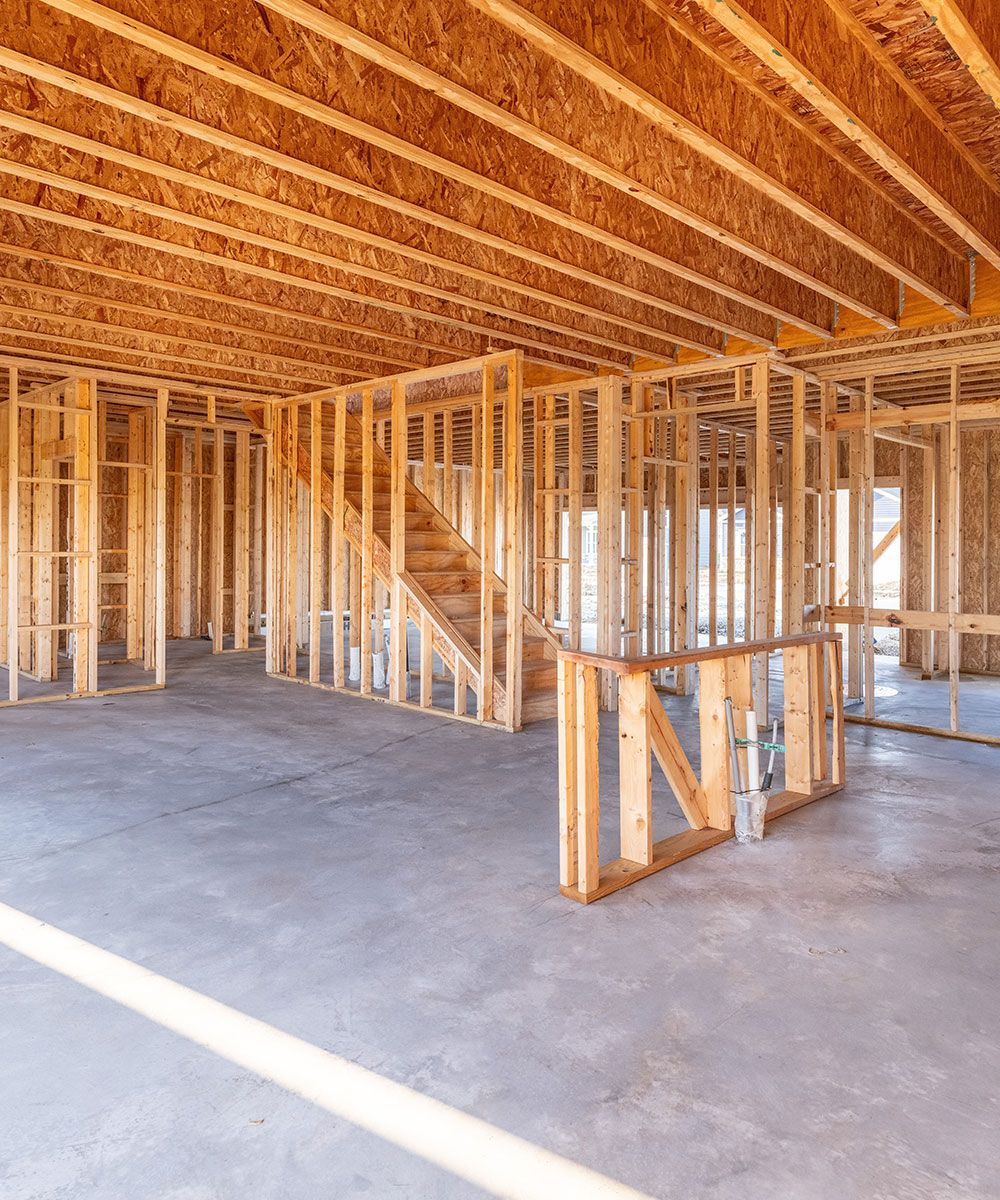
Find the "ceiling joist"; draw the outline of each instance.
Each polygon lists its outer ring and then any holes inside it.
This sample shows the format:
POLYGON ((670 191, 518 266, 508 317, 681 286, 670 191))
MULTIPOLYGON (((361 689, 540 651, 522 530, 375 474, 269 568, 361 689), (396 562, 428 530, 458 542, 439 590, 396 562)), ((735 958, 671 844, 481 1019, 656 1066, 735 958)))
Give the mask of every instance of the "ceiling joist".
POLYGON ((964 241, 996 267, 1000 267, 1000 196, 995 182, 948 132, 937 114, 882 51, 871 34, 840 0, 819 0, 805 5, 795 0, 697 0, 701 7, 867 154, 964 241))

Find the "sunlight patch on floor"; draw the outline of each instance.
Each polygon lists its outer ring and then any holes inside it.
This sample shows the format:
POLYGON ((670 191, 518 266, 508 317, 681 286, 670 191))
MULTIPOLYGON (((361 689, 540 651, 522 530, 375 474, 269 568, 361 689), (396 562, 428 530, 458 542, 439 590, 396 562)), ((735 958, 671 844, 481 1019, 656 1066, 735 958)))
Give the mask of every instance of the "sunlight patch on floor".
POLYGON ((345 1120, 493 1194, 513 1200, 551 1200, 562 1195, 577 1200, 651 1200, 642 1193, 470 1115, 300 1039, 6 905, 0 904, 0 944, 102 995, 345 1120))

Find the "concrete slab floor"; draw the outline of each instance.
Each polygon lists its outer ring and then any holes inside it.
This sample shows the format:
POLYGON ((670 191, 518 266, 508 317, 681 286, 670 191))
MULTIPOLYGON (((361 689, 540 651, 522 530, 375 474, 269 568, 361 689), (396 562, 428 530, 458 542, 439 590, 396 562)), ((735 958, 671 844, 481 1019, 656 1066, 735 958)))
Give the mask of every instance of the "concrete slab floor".
MULTIPOLYGON (((558 896, 554 725, 509 736, 264 678, 260 654, 212 659, 201 645, 171 645, 168 691, 0 712, 0 900, 252 1015, 659 1198, 993 1198, 1000 1194, 1000 1054, 996 1034, 1000 836, 996 749, 858 728, 848 729, 850 788, 774 823, 761 847, 720 846, 586 909, 558 896)), ((6 1200, 380 1197, 466 1198, 484 1193, 13 952, 0 948, 0 1193, 6 1200)), ((681 732, 695 728, 684 702, 670 701, 681 732)))

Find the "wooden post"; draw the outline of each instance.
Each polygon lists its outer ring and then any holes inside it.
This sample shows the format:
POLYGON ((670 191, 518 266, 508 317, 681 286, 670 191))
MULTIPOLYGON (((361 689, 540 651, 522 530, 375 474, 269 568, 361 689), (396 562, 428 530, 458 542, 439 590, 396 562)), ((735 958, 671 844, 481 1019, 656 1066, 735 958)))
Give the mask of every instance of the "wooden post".
MULTIPOLYGON (((935 436, 933 428, 929 427, 924 433, 925 447, 923 455, 923 508, 921 516, 923 524, 922 569, 925 589, 924 608, 931 612, 936 610, 938 603, 935 566, 936 499, 935 494, 936 477, 935 466, 935 436)), ((922 640, 922 674, 924 679, 930 679, 935 669, 935 630, 926 630, 922 640)))
POLYGON ((361 424, 362 507, 362 541, 360 559, 360 677, 360 693, 365 694, 371 693, 373 676, 372 649, 374 566, 374 399, 372 389, 367 388, 362 391, 361 424))
POLYGON ((960 636, 957 630, 956 616, 959 608, 961 523, 960 519, 959 490, 960 485, 959 442, 957 411, 960 389, 960 367, 954 364, 950 371, 950 403, 948 451, 948 635, 949 703, 951 731, 957 732, 959 728, 959 704, 960 636))
POLYGON ((728 642, 736 641, 735 614, 735 587, 736 495, 736 434, 732 431, 729 435, 727 469, 727 615, 726 625, 728 642))
MULTIPOLYGON (((36 621, 39 625, 51 625, 57 622, 56 609, 58 574, 54 559, 46 556, 56 549, 56 528, 59 510, 58 505, 57 485, 49 483, 35 487, 33 555, 28 567, 34 566, 36 621)), ((42 409, 35 416, 35 444, 38 472, 42 477, 53 478, 58 470, 56 461, 46 447, 58 439, 59 415, 42 409)), ((55 653, 56 644, 52 630, 42 628, 36 633, 35 675, 41 682, 55 679, 57 661, 55 653)))
POLYGON ((718 609, 718 503, 719 479, 719 443, 717 427, 711 426, 709 433, 709 454, 708 475, 709 479, 708 504, 709 527, 708 534, 708 569, 709 573, 708 610, 708 637, 709 645, 717 645, 718 609))
POLYGON ((738 790, 739 782, 730 780, 728 734, 726 721, 725 700, 729 692, 726 659, 706 660, 699 665, 699 714, 702 776, 701 780, 708 824, 711 828, 727 829, 731 826, 730 791, 738 790))
POLYGON ((179 513, 174 515, 179 527, 178 577, 174 582, 175 589, 179 591, 180 607, 179 636, 188 638, 194 635, 192 609, 193 587, 193 500, 194 444, 191 435, 181 433, 177 436, 181 447, 181 474, 175 486, 175 494, 179 503, 179 513))
MULTIPOLYGON (((602 653, 618 656, 622 651, 621 625, 622 413, 621 409, 622 387, 620 378, 606 377, 599 381, 597 399, 598 443, 597 456, 597 539, 598 561, 597 600, 597 648, 602 653)), ((617 677, 605 671, 602 683, 602 696, 605 709, 612 710, 617 707, 617 677)))
POLYGON ((778 490, 780 479, 778 467, 778 449, 776 440, 771 439, 769 450, 769 467, 770 493, 768 509, 769 517, 768 593, 769 603, 765 636, 771 638, 776 636, 776 613, 778 549, 778 490))
MULTIPOLYGON (((398 379, 392 382, 391 415, 391 493, 390 560, 392 593, 391 597, 389 691, 391 702, 402 703, 406 697, 407 626, 406 597, 401 580, 405 565, 406 470, 408 454, 408 436, 405 385, 398 379)), ((344 419, 338 403, 338 419, 342 424, 344 419)), ((338 433, 338 444, 342 440, 338 433)))
POLYGON ((744 640, 752 640, 754 625, 754 582, 753 561, 755 540, 754 529, 754 491, 756 452, 756 438, 752 435, 744 435, 744 481, 744 594, 743 598, 744 628, 744 640))
POLYGON ((154 463, 154 503, 155 521, 154 544, 154 648, 155 682, 163 687, 166 681, 166 510, 167 488, 166 462, 167 418, 169 403, 169 389, 160 387, 157 391, 155 427, 153 431, 154 463))
POLYGON ((212 643, 213 653, 219 653, 223 647, 225 537, 225 454, 224 429, 216 427, 213 434, 213 467, 211 513, 212 524, 210 576, 211 582, 212 643))
POLYGON ((577 776, 577 665, 571 661, 560 659, 557 666, 560 850, 560 884, 569 887, 576 886, 578 877, 577 854, 578 781, 577 776))
POLYGON ((619 683, 619 752, 621 857, 647 866, 652 860, 651 753, 648 723, 647 694, 648 672, 621 676, 619 683))
POLYGON ((585 896, 596 890, 599 884, 599 776, 598 753, 599 731, 598 681, 596 668, 585 665, 576 668, 576 777, 578 806, 576 822, 578 877, 578 889, 585 896))
POLYGON ((504 552, 506 599, 506 651, 505 674, 506 704, 506 728, 512 731, 521 727, 521 670, 523 635, 523 586, 521 524, 522 471, 521 462, 523 411, 522 388, 522 354, 518 350, 509 357, 507 369, 507 386, 503 405, 504 501, 504 552))
MULTIPOLYGON (((697 422, 692 414, 676 417, 675 432, 675 458, 686 465, 675 467, 674 501, 671 524, 673 559, 673 598, 674 631, 673 644, 675 649, 692 649, 697 642, 698 560, 697 556, 698 540, 699 459, 697 422)), ((687 694, 693 686, 693 669, 685 665, 675 671, 675 690, 677 694, 687 694)), ((674 394, 675 405, 679 398, 674 394)))
POLYGON ((239 430, 236 434, 236 448, 234 468, 234 507, 233 511, 234 531, 233 605, 234 621, 234 649, 247 650, 249 643, 250 574, 250 432, 239 430))
POLYGON ((18 583, 19 553, 19 463, 20 425, 18 369, 10 366, 8 373, 7 495, 8 539, 7 641, 8 697, 12 703, 19 699, 19 634, 20 612, 18 583))
POLYGON ((579 649, 581 641, 582 614, 582 522, 583 480, 583 401, 579 389, 571 389, 568 399, 569 516, 568 547, 569 569, 569 587, 568 644, 570 648, 579 649))
MULTIPOLYGON (((641 561, 643 533, 642 526, 644 465, 643 460, 644 438, 644 424, 632 418, 625 426, 627 457, 626 461, 625 524, 627 535, 623 565, 624 569, 623 577, 625 601, 624 613, 623 654, 632 655, 640 653, 641 561)), ((642 410, 644 392, 642 388, 634 388, 633 412, 642 410)))
POLYGON ((86 419, 89 455, 88 470, 89 486, 86 490, 87 498, 87 527, 86 542, 87 590, 88 602, 86 639, 87 643, 87 691, 94 693, 98 687, 100 622, 99 617, 99 504, 98 431, 98 379, 92 376, 80 382, 79 393, 88 408, 86 419))
POLYGON ((276 431, 277 413, 272 402, 264 402, 264 417, 266 448, 266 491, 265 560, 265 606, 267 618, 265 634, 265 670, 271 674, 277 673, 277 633, 276 626, 277 584, 277 478, 279 449, 276 431))
POLYGON ((455 477, 453 455, 453 412, 449 409, 442 414, 442 510, 450 524, 455 525, 455 477))
POLYGON ((479 534, 478 540, 481 563, 480 599, 480 666, 477 694, 477 716, 480 721, 492 720, 493 714, 494 648, 493 644, 494 608, 495 518, 494 461, 494 398, 495 392, 494 367, 488 363, 482 370, 482 421, 480 443, 481 458, 480 469, 479 534))
POLYGON ((264 472, 266 449, 259 445, 252 449, 253 470, 250 581, 252 601, 252 623, 254 636, 260 636, 262 628, 261 618, 264 605, 263 560, 264 526, 264 472))
MULTIPOLYGON (((862 586, 862 537, 861 532, 863 477, 863 430, 852 430, 848 435, 849 485, 848 603, 852 606, 859 606, 863 603, 862 586)), ((851 624, 848 630, 848 695, 852 700, 861 696, 861 662, 862 626, 851 624)), ((861 403, 857 397, 852 397, 850 405, 852 411, 857 411, 861 403)))
MULTIPOLYGON (((430 707, 433 699, 433 627, 426 613, 421 613, 420 625, 420 704, 424 707, 430 707)), ((422 466, 420 479, 422 492, 433 504, 435 492, 435 472, 434 413, 425 412, 422 421, 422 466)))
MULTIPOLYGON (((144 657, 144 599, 143 594, 146 533, 144 526, 147 486, 146 473, 137 467, 130 465, 126 472, 126 658, 136 660, 144 657)), ((144 461, 146 449, 146 410, 135 410, 128 414, 127 460, 131 465, 144 461)))
POLYGON ((865 392, 863 464, 864 482, 862 498, 862 551, 864 622, 864 700, 865 716, 871 718, 875 716, 875 678, 874 647, 871 612, 874 605, 873 553, 874 541, 874 441, 872 429, 872 415, 874 396, 874 377, 868 376, 865 381, 865 392))
MULTIPOLYGON (((9 424, 9 415, 15 406, 10 397, 0 404, 0 534, 6 537, 9 531, 8 500, 10 463, 8 448, 10 431, 9 424)), ((6 665, 9 641, 8 637, 10 569, 9 554, 9 544, 0 549, 0 665, 6 665)))
MULTIPOLYGON (((344 623, 346 561, 344 527, 344 509, 347 395, 339 394, 335 402, 334 423, 332 511, 330 557, 330 589, 332 620, 333 666, 333 682, 335 687, 345 687, 344 623)), ((393 538, 390 533, 390 553, 393 538)))
POLYGON ((809 793, 812 788, 813 755, 812 750, 812 727, 810 712, 809 647, 789 647, 784 650, 784 738, 786 746, 785 763, 785 785, 787 790, 802 793, 809 793))
POLYGON ((788 496, 791 510, 784 515, 788 533, 790 554, 784 568, 787 578, 787 594, 789 598, 789 608, 783 621, 783 633, 796 634, 804 631, 803 614, 805 599, 805 407, 806 381, 804 375, 796 374, 792 379, 792 432, 788 496))
MULTIPOLYGON (((755 408, 754 529, 753 591, 754 601, 753 638, 760 640, 766 638, 771 617, 770 560, 773 551, 770 541, 770 451, 769 422, 770 418, 769 365, 767 358, 760 358, 753 364, 751 385, 755 408)), ((766 726, 768 711, 768 655, 760 652, 754 659, 754 704, 759 728, 766 726)))
POLYGON ((546 565, 545 532, 545 515, 546 487, 544 466, 546 406, 545 397, 539 393, 533 400, 533 584, 532 599, 534 610, 545 619, 544 606, 546 565))
POLYGON ((193 621, 191 633, 195 636, 201 636, 205 629, 203 605, 203 559, 204 537, 204 498, 205 490, 204 467, 204 444, 203 429, 200 425, 194 430, 193 449, 193 480, 195 496, 192 516, 195 528, 193 540, 193 621))
POLYGON ((826 692, 825 671, 826 667, 823 643, 818 643, 810 647, 809 669, 810 673, 810 710, 812 725, 811 735, 813 756, 812 772, 814 780, 822 780, 826 778, 828 770, 828 757, 826 723, 826 692))
POLYGON ((310 423, 310 499, 309 522, 309 679, 311 683, 319 683, 321 663, 321 543, 322 521, 321 493, 322 483, 322 401, 315 399, 309 403, 310 423))
POLYGON ((283 576, 284 658, 284 672, 294 679, 298 673, 297 652, 299 643, 298 630, 299 597, 298 576, 299 552, 299 488, 298 465, 300 405, 297 401, 284 409, 287 432, 287 467, 283 473, 285 485, 285 539, 282 572, 283 576))
POLYGON ((72 407, 78 410, 72 422, 76 432, 76 443, 74 457, 74 478, 77 482, 73 489, 72 546, 78 556, 74 559, 73 582, 73 613, 74 635, 73 690, 80 693, 90 692, 90 641, 88 634, 91 607, 90 600, 90 571, 89 556, 94 549, 90 541, 90 525, 89 508, 97 485, 96 472, 92 470, 94 456, 90 442, 91 434, 88 387, 86 381, 77 379, 70 387, 69 393, 72 398, 72 407))
POLYGON ((832 715, 832 737, 833 755, 831 765, 831 784, 842 785, 846 779, 844 736, 844 698, 842 652, 842 643, 838 640, 827 643, 828 666, 828 674, 830 681, 830 696, 832 715))
POLYGON ((550 627, 555 623, 556 609, 556 598, 555 583, 557 572, 555 560, 557 556, 556 542, 556 500, 555 449, 556 435, 555 424, 556 400, 553 394, 545 396, 543 424, 541 431, 542 463, 541 491, 542 499, 541 509, 542 525, 540 542, 542 557, 540 565, 542 586, 541 612, 544 623, 550 627))

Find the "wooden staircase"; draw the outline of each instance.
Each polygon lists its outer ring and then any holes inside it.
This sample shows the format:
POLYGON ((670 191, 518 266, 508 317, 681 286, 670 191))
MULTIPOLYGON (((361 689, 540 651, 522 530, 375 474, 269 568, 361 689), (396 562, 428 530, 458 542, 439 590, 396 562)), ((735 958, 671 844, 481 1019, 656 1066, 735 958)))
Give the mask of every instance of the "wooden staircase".
MULTIPOLYGON (((453 644, 464 644, 473 654, 473 674, 477 673, 480 656, 480 556, 424 493, 408 479, 406 493, 405 572, 411 582, 411 593, 431 601, 422 605, 439 635, 453 644)), ((522 647, 521 724, 556 717, 556 651, 560 643, 528 608, 521 606, 525 622, 522 647)), ((347 535, 353 542, 352 526, 359 538, 362 502, 361 425, 348 414, 346 425, 344 492, 345 496, 347 535)), ((390 534, 390 459, 378 445, 373 446, 373 522, 376 539, 388 557, 390 534)), ((506 590, 500 578, 495 578, 493 658, 500 693, 493 698, 496 708, 506 706, 506 590)), ((323 463, 325 474, 332 470, 332 461, 323 463)))
MULTIPOLYGON (((477 552, 423 492, 407 478, 406 501, 405 567, 400 580, 408 598, 409 616, 425 618, 432 626, 434 650, 452 672, 460 661, 466 665, 471 688, 476 688, 480 669, 480 612, 481 560, 477 552)), ((522 605, 521 725, 556 717, 556 653, 561 643, 531 610, 522 605)), ((391 521, 391 459, 379 445, 372 444, 373 487, 374 573, 391 591, 393 584, 390 555, 391 521)), ((360 554, 362 547, 363 476, 362 467, 362 426, 354 416, 346 413, 344 465, 344 534, 360 554)), ((506 589, 502 580, 494 574, 493 664, 493 719, 504 722, 507 709, 506 680, 506 589)), ((327 514, 333 515, 334 446, 324 438, 322 468, 322 503, 327 514)), ((309 486, 311 465, 308 451, 299 446, 297 469, 298 477, 309 486)))

